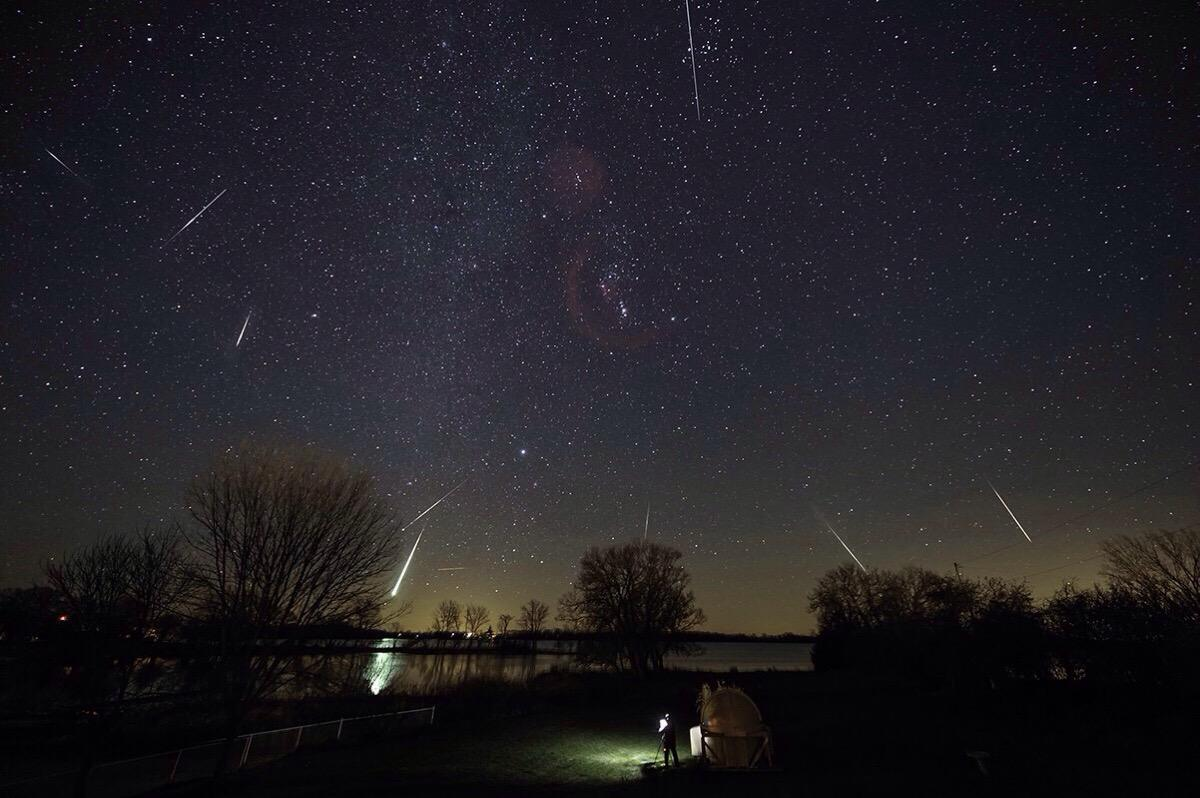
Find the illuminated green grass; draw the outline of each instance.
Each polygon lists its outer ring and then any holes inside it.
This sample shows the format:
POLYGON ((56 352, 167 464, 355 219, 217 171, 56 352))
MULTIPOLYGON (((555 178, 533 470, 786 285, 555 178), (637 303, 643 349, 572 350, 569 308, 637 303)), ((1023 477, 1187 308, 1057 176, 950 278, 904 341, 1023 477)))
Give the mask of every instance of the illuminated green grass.
MULTIPOLYGON (((609 783, 639 780, 643 765, 655 760, 658 739, 652 730, 639 730, 628 724, 542 717, 525 719, 497 725, 495 734, 448 735, 428 740, 426 754, 433 754, 435 760, 446 758, 460 763, 452 777, 457 781, 504 781, 530 784, 609 783)), ((406 770, 412 766, 414 775, 424 769, 419 762, 405 761, 406 770)), ((446 769, 438 767, 439 777, 445 777, 446 769)))
MULTIPOLYGON (((499 786, 528 788, 538 793, 587 788, 607 789, 633 785, 643 779, 643 767, 656 761, 657 734, 632 722, 541 715, 494 722, 435 727, 417 736, 384 741, 376 745, 340 748, 297 754, 273 766, 250 772, 228 794, 264 796, 338 794, 358 788, 369 791, 389 784, 425 789, 442 788, 453 794, 505 792, 499 786)), ((680 751, 681 764, 690 759, 685 750, 680 751)))

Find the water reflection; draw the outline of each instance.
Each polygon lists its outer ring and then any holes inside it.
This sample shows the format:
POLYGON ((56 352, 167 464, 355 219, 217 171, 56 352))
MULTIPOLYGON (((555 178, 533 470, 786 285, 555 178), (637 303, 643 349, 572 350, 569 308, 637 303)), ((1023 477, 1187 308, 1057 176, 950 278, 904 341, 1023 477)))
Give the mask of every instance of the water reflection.
POLYGON ((372 655, 364 667, 363 679, 368 683, 372 693, 377 695, 384 691, 431 694, 441 692, 472 680, 499 680, 521 683, 556 666, 565 666, 571 662, 571 657, 542 654, 501 655, 493 653, 469 653, 465 652, 416 654, 395 652, 380 652, 372 655))
POLYGON ((371 655, 363 675, 364 680, 368 682, 370 691, 374 695, 378 695, 391 684, 398 671, 402 671, 404 666, 404 654, 397 652, 379 652, 371 655))
MULTIPOLYGON (((521 683, 554 668, 571 667, 574 662, 572 642, 540 641, 545 644, 535 652, 512 654, 466 650, 424 653, 386 651, 373 653, 356 662, 356 670, 372 693, 377 695, 385 691, 428 694, 443 692, 471 680, 500 680, 521 683)), ((667 667, 721 672, 731 670, 774 670, 795 671, 812 670, 811 646, 807 643, 705 643, 696 657, 667 657, 667 667)), ((391 645, 393 641, 379 641, 380 646, 391 645)))

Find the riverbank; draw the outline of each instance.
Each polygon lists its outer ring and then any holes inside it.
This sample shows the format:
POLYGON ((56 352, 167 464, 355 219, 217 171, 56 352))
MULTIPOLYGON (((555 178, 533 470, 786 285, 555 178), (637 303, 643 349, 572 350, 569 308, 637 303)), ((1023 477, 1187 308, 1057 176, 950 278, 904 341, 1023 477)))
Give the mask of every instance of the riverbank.
POLYGON ((302 752, 272 765, 240 774, 224 785, 196 784, 172 790, 171 795, 303 796, 400 791, 443 796, 570 795, 746 795, 841 794, 880 795, 916 791, 923 795, 1182 794, 1197 782, 1188 762, 1197 742, 1194 699, 1172 701, 1145 690, 1096 690, 1061 684, 1020 686, 973 696, 926 692, 905 685, 836 674, 746 673, 733 679, 756 700, 775 736, 777 773, 716 774, 690 766, 669 773, 650 765, 655 747, 654 722, 662 711, 671 711, 683 729, 695 721, 695 694, 702 682, 730 676, 674 672, 643 683, 607 674, 548 674, 535 680, 528 694, 510 707, 523 715, 439 717, 438 725, 419 734, 348 747, 302 752), (985 776, 972 752, 985 752, 985 776))

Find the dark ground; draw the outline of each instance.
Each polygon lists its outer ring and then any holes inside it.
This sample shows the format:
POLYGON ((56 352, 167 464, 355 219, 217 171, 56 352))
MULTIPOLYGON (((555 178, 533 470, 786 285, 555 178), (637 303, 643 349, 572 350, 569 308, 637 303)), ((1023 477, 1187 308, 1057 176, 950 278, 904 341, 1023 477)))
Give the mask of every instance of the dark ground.
POLYGON ((775 734, 777 772, 719 773, 704 770, 688 756, 686 727, 695 722, 695 697, 704 675, 675 673, 642 684, 607 675, 550 674, 536 681, 531 695, 505 696, 503 685, 483 699, 533 710, 516 718, 472 719, 467 710, 439 712, 439 725, 414 735, 353 746, 299 752, 276 763, 239 774, 225 784, 185 784, 161 794, 251 796, 385 795, 488 796, 529 795, 733 795, 740 796, 831 795, 1188 795, 1200 785, 1192 758, 1198 742, 1195 699, 1168 698, 1141 690, 1082 689, 1061 684, 1021 686, 968 698, 830 674, 762 673, 721 676, 743 688, 755 699, 775 734), (656 748, 655 722, 663 710, 679 719, 683 768, 668 771, 650 764, 656 748), (984 778, 967 751, 988 751, 990 775, 984 778))

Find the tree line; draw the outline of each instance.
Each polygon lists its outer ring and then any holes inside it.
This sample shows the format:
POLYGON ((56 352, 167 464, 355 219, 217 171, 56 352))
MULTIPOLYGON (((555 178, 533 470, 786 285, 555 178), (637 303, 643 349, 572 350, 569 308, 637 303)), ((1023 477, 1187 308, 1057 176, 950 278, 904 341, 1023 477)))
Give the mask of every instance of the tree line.
MULTIPOLYGON (((76 705, 84 784, 96 746, 122 712, 132 691, 142 700, 167 655, 186 669, 188 690, 215 698, 225 738, 232 743, 257 707, 282 689, 307 687, 325 671, 319 657, 296 656, 304 644, 397 622, 411 611, 411 603, 391 604, 383 583, 398 562, 399 523, 374 478, 359 467, 309 451, 244 447, 226 452, 185 490, 185 522, 108 537, 45 564, 46 587, 8 592, 0 603, 0 631, 6 641, 39 639, 76 705)), ((996 579, 963 579, 916 568, 863 571, 851 562, 825 573, 808 598, 820 626, 813 657, 817 667, 882 669, 940 681, 983 683, 1012 678, 1181 679, 1181 663, 1195 663, 1200 615, 1200 531, 1184 529, 1137 538, 1121 537, 1104 544, 1106 583, 1082 591, 1067 583, 1050 600, 1035 602, 1026 584, 996 579)), ((644 540, 586 550, 569 590, 558 599, 555 620, 578 638, 581 659, 643 676, 664 668, 669 655, 696 651, 691 634, 705 623, 679 550, 644 540)), ((547 634, 551 607, 532 598, 518 612, 495 617, 485 605, 442 601, 432 619, 433 630, 452 631, 547 634)))
MULTIPOLYGON (((40 661, 43 673, 66 673, 62 686, 73 703, 81 755, 77 793, 82 794, 100 742, 112 731, 134 692, 142 703, 170 658, 185 675, 186 691, 212 697, 230 748, 257 707, 282 689, 305 689, 326 673, 327 661, 296 653, 311 643, 396 622, 411 612, 411 603, 391 604, 382 582, 398 563, 399 524, 376 480, 362 468, 309 450, 247 446, 227 451, 185 489, 185 522, 108 537, 44 563, 46 585, 0 595, 0 641, 40 643, 19 659, 18 679, 39 680, 32 670, 40 661)), ((571 629, 600 634, 612 640, 588 654, 601 662, 642 673, 661 666, 668 647, 661 637, 694 628, 703 621, 676 551, 650 542, 587 552, 575 587, 560 600, 558 618, 571 629)), ((482 633, 492 625, 488 608, 448 600, 440 603, 432 623, 434 630, 482 633)), ((505 613, 495 619, 501 635, 514 623, 525 634, 545 633, 552 609, 533 598, 515 616, 505 613)))
POLYGON ((1027 584, 994 578, 966 579, 913 566, 894 571, 873 569, 865 572, 851 562, 825 573, 809 595, 810 607, 819 622, 813 657, 817 669, 849 669, 887 672, 939 683, 990 685, 1011 679, 1081 680, 1182 686, 1200 659, 1200 528, 1192 527, 1137 536, 1119 536, 1102 543, 1102 582, 1083 590, 1067 580, 1050 598, 1036 602, 1027 584))
POLYGON ((492 629, 490 611, 484 606, 476 604, 469 604, 465 606, 454 600, 443 600, 435 609, 430 628, 433 632, 455 632, 464 631, 476 636, 489 633, 504 635, 509 633, 513 620, 517 621, 517 629, 525 633, 538 634, 546 630, 546 622, 549 612, 548 606, 536 599, 532 599, 521 607, 517 616, 507 613, 500 614, 496 620, 496 629, 492 629))
POLYGON ((9 599, 3 616, 11 618, 22 610, 54 608, 52 623, 25 620, 25 632, 52 644, 38 653, 60 664, 69 673, 64 688, 77 709, 81 763, 77 793, 83 791, 98 742, 111 730, 136 682, 142 687, 156 683, 156 658, 169 644, 176 660, 185 660, 190 688, 216 698, 225 738, 232 743, 257 705, 285 685, 299 683, 319 668, 310 658, 294 657, 288 648, 333 629, 371 627, 407 611, 407 606, 388 608, 378 582, 396 562, 397 523, 374 479, 364 470, 308 450, 247 447, 229 451, 187 487, 184 505, 188 522, 113 536, 46 562, 43 570, 49 588, 9 599))

